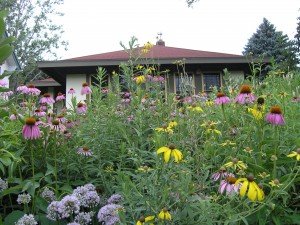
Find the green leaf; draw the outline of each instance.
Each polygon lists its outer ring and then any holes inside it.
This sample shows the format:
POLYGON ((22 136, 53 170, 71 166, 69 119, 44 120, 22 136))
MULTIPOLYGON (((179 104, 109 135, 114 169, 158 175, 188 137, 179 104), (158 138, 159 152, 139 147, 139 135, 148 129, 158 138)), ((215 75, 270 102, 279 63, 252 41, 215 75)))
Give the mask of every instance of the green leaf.
POLYGON ((13 42, 17 39, 13 37, 9 37, 4 39, 0 42, 0 46, 13 43, 13 42))
POLYGON ((0 62, 1 64, 11 55, 13 51, 13 47, 8 44, 1 46, 0 47, 0 62))
POLYGON ((15 210, 9 214, 5 217, 4 224, 7 225, 15 225, 16 222, 23 216, 24 216, 25 213, 23 211, 15 210))
POLYGON ((5 25, 4 20, 5 19, 1 18, 2 17, 0 13, 0 38, 2 36, 5 31, 5 25))
POLYGON ((11 161, 10 157, 6 156, 1 156, 0 160, 5 166, 9 166, 10 165, 12 161, 11 161))

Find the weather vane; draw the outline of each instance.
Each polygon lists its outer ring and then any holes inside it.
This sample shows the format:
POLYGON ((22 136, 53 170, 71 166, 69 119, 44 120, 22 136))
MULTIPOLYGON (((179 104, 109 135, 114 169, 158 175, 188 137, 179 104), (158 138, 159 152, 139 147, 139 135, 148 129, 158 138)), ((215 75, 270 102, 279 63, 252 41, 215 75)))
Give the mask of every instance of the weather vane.
POLYGON ((159 40, 163 39, 162 38, 162 32, 158 32, 157 36, 158 35, 156 38, 159 40))

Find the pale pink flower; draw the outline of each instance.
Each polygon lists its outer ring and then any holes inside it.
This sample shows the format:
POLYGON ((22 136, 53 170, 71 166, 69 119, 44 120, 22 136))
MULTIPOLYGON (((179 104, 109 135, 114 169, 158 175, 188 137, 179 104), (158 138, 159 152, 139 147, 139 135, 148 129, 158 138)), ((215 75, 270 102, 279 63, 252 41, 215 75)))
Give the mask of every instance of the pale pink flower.
POLYGON ((65 100, 65 95, 60 92, 57 94, 56 100, 57 102, 65 100))
POLYGON ((80 101, 77 105, 77 111, 76 109, 78 115, 79 114, 85 114, 87 110, 87 108, 86 104, 85 104, 81 102, 80 101))
POLYGON ((89 87, 88 83, 84 83, 82 84, 81 95, 87 94, 91 94, 92 92, 91 88, 89 87))
POLYGON ((79 149, 78 147, 77 153, 85 156, 92 156, 93 154, 93 152, 87 147, 80 147, 79 149))
POLYGON ((221 168, 219 171, 211 175, 211 179, 214 181, 222 180, 222 179, 228 175, 228 173, 227 173, 225 168, 221 168))
POLYGON ((215 104, 219 105, 226 104, 230 103, 230 98, 228 97, 223 93, 219 92, 218 94, 217 92, 217 98, 215 100, 215 104))
POLYGON ((27 90, 27 86, 26 85, 22 85, 18 87, 17 87, 16 91, 19 92, 20 92, 24 94, 25 94, 27 90))
POLYGON ((30 95, 35 95, 37 96, 38 94, 39 96, 41 91, 39 89, 35 88, 35 86, 31 84, 29 86, 28 84, 26 91, 25 89, 23 93, 30 95))
POLYGON ((68 92, 68 94, 75 94, 76 93, 75 90, 76 89, 70 88, 68 92))
POLYGON ((0 86, 2 87, 6 87, 4 86, 8 85, 7 81, 3 80, 5 79, 0 79, 0 86))
POLYGON ((266 119, 267 122, 272 124, 275 125, 284 125, 285 123, 284 117, 283 117, 281 109, 279 106, 273 106, 272 108, 271 106, 270 113, 267 114, 265 119, 266 119))
POLYGON ((31 117, 26 119, 25 124, 23 127, 22 132, 24 138, 32 140, 33 139, 37 139, 41 137, 41 133, 39 128, 36 124, 36 119, 35 119, 31 117))
POLYGON ((18 117, 18 115, 16 114, 11 114, 9 118, 12 122, 13 121, 17 119, 18 117))
POLYGON ((41 109, 36 109, 34 113, 35 116, 42 117, 46 116, 46 112, 39 110, 41 109))
POLYGON ((39 103, 42 104, 51 104, 55 103, 55 101, 51 96, 49 93, 45 93, 44 95, 43 93, 43 97, 40 99, 39 103))
POLYGON ((242 85, 240 91, 239 95, 235 98, 235 101, 240 104, 249 104, 254 102, 255 101, 255 97, 251 92, 251 87, 248 85, 242 85))
POLYGON ((235 183, 237 180, 234 176, 233 174, 229 174, 225 179, 226 180, 222 180, 219 187, 219 192, 222 194, 226 192, 226 195, 234 194, 238 192, 239 186, 240 185, 235 185, 235 183))

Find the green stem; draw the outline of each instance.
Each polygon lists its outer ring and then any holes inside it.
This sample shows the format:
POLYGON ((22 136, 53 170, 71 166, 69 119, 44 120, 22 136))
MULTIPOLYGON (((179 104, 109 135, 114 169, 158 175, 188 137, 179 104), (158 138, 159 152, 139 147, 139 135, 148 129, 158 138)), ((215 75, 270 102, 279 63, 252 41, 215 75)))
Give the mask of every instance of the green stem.
POLYGON ((35 175, 35 169, 34 166, 35 168, 34 163, 34 156, 33 152, 32 143, 33 142, 29 141, 29 146, 31 154, 31 159, 32 173, 32 177, 36 176, 35 175))

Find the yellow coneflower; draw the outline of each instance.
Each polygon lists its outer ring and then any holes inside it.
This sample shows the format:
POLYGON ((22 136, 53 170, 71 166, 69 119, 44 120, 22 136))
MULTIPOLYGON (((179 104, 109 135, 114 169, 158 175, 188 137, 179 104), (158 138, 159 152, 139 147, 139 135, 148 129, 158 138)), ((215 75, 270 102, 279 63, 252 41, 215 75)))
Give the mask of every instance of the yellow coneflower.
POLYGON ((273 187, 280 187, 282 185, 279 181, 278 179, 273 179, 275 180, 272 180, 268 183, 273 187))
POLYGON ((170 159, 171 155, 173 157, 175 162, 177 163, 181 161, 183 159, 183 155, 180 150, 176 149, 175 145, 172 144, 167 147, 162 147, 157 150, 157 154, 159 154, 163 153, 164 155, 164 159, 165 163, 168 163, 170 159))
POLYGON ((175 121, 171 121, 170 123, 169 121, 168 127, 172 129, 173 128, 177 126, 179 124, 175 121))
POLYGON ((144 75, 140 75, 134 78, 134 79, 136 83, 137 85, 138 83, 138 85, 146 82, 146 77, 144 75))
POLYGON ((217 130, 216 126, 215 125, 219 123, 212 121, 208 121, 204 123, 199 126, 204 127, 206 128, 206 132, 204 133, 209 134, 216 134, 221 135, 221 131, 217 130))
POLYGON ((241 182, 242 184, 239 191, 239 192, 242 197, 244 197, 247 192, 247 197, 252 201, 262 201, 264 198, 264 193, 262 189, 254 182, 254 177, 251 173, 247 178, 241 178, 236 181, 235 185, 239 186, 241 182))
POLYGON ((293 151, 288 155, 286 156, 288 157, 292 157, 290 158, 295 157, 298 162, 300 159, 300 148, 298 148, 297 151, 293 151))
POLYGON ((265 178, 269 177, 271 175, 266 173, 267 172, 262 172, 261 174, 260 172, 258 176, 264 179, 265 178))
POLYGON ((232 161, 225 164, 224 165, 225 168, 234 168, 235 171, 238 167, 238 169, 243 170, 247 169, 247 165, 243 162, 238 160, 237 158, 233 158, 232 161))
POLYGON ((193 105, 187 107, 187 109, 193 112, 203 112, 202 108, 201 107, 196 105, 197 104, 193 104, 193 105))
POLYGON ((159 132, 163 132, 171 134, 173 134, 173 131, 171 127, 166 125, 163 126, 158 128, 155 128, 155 131, 159 132))
POLYGON ((227 146, 234 146, 237 144, 234 142, 229 141, 231 140, 226 140, 226 141, 220 144, 220 146, 224 147, 227 146))
POLYGON ((171 215, 168 210, 167 208, 163 208, 160 213, 159 212, 158 218, 162 220, 171 220, 171 215))
POLYGON ((209 100, 206 100, 205 105, 209 107, 213 106, 215 104, 214 101, 210 100, 212 99, 207 99, 209 100))
MULTIPOLYGON (((150 222, 154 220, 155 216, 149 216, 145 217, 143 216, 141 217, 140 217, 136 224, 137 225, 143 225, 147 222, 150 222)), ((149 223, 149 225, 155 225, 153 223, 149 223)))

